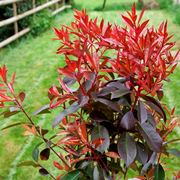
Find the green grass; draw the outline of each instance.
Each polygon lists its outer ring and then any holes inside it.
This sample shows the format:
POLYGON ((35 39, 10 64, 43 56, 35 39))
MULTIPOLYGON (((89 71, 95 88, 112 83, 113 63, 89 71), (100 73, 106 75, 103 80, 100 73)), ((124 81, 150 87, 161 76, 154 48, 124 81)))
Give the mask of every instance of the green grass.
MULTIPOLYGON (((26 95, 25 106, 29 113, 31 113, 40 106, 48 103, 47 93, 48 89, 52 84, 57 82, 57 74, 56 69, 63 64, 63 58, 54 53, 59 45, 58 41, 51 41, 54 36, 52 29, 49 29, 36 38, 29 36, 21 39, 5 48, 0 51, 0 65, 7 64, 10 74, 16 70, 17 76, 16 85, 16 89, 25 91, 26 95)), ((0 132, 1 137, 0 146, 0 180, 2 175, 3 179, 14 180, 29 179, 27 180, 46 179, 50 179, 47 177, 40 178, 36 169, 29 167, 16 168, 16 164, 25 160, 31 160, 31 154, 33 147, 37 144, 38 140, 31 137, 22 137, 23 129, 19 127, 18 127, 0 132)), ((93 0, 89 1, 81 0, 75 0, 76 6, 78 8, 88 8, 87 11, 91 17, 95 17, 104 18, 112 23, 121 24, 120 14, 124 13, 122 9, 129 9, 129 4, 135 2, 132 0, 127 3, 127 0, 122 0, 118 2, 117 0, 107 0, 107 6, 103 12, 98 10, 102 5, 102 1, 93 0)), ((171 77, 172 82, 165 86, 165 95, 166 93, 165 101, 171 108, 176 104, 178 114, 180 114, 180 103, 179 101, 180 97, 179 90, 180 86, 179 82, 180 76, 180 67, 178 67, 174 74, 171 77)), ((180 26, 175 25, 172 20, 171 15, 162 10, 146 11, 145 17, 151 19, 151 25, 157 26, 162 21, 167 19, 169 22, 169 30, 174 36, 174 40, 180 41, 180 33, 179 35, 180 26)), ((73 18, 73 12, 70 10, 63 13, 56 17, 52 25, 58 27, 62 24, 69 24, 73 18)), ((26 120, 20 114, 10 119, 4 119, 0 116, 0 129, 11 123, 26 120)), ((52 120, 56 113, 53 113, 54 115, 39 116, 39 120, 36 117, 35 121, 43 125, 43 127, 50 127, 52 120)), ((174 160, 169 162, 171 167, 175 165, 174 169, 178 169, 180 166, 175 158, 174 160)), ((168 171, 169 176, 171 177, 172 171, 168 171)), ((53 167, 49 170, 55 171, 53 167)), ((178 132, 172 136, 177 136, 178 132)), ((175 51, 178 47, 176 45, 175 51)))

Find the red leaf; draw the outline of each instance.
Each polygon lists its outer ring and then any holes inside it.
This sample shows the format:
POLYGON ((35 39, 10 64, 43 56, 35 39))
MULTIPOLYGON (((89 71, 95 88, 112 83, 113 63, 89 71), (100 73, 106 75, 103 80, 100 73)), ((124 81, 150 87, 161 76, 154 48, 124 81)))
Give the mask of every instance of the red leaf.
POLYGON ((103 144, 105 139, 103 138, 98 138, 94 140, 93 139, 92 143, 95 147, 95 149, 99 147, 99 146, 103 144))
POLYGON ((64 170, 64 167, 61 165, 56 161, 53 162, 53 163, 55 167, 59 169, 60 170, 64 170))
POLYGON ((134 25, 132 21, 127 17, 123 15, 122 16, 123 20, 125 21, 126 25, 132 28, 134 28, 134 25))
POLYGON ((8 71, 5 64, 3 67, 0 67, 0 75, 5 83, 7 82, 7 76, 6 78, 7 72, 8 71))
POLYGON ((87 134, 86 125, 87 124, 83 123, 81 124, 79 130, 80 128, 79 134, 81 137, 82 141, 87 142, 87 134))
POLYGON ((119 153, 113 152, 109 152, 105 153, 106 156, 117 159, 118 158, 119 158, 121 157, 117 154, 119 153))

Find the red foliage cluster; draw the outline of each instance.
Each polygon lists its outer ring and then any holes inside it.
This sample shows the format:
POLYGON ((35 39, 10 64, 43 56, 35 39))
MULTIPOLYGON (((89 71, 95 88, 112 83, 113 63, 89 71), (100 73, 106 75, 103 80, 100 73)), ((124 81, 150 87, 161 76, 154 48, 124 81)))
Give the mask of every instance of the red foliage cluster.
POLYGON ((61 45, 57 51, 58 54, 64 54, 66 61, 66 67, 57 69, 61 76, 59 80, 60 83, 63 88, 71 96, 64 95, 63 99, 75 98, 72 95, 73 93, 61 79, 63 75, 78 82, 81 90, 84 95, 88 95, 90 90, 98 90, 102 85, 102 78, 104 78, 105 82, 109 80, 109 76, 111 73, 116 74, 120 77, 124 77, 128 79, 127 84, 130 88, 138 92, 139 95, 141 91, 143 91, 154 96, 158 90, 162 88, 162 81, 167 79, 167 78, 174 70, 177 64, 176 60, 178 53, 173 56, 170 51, 175 43, 169 41, 172 36, 169 36, 167 30, 167 22, 161 24, 157 30, 153 27, 147 27, 149 20, 142 22, 141 21, 144 11, 138 16, 136 12, 135 6, 132 7, 132 13, 128 12, 128 16, 122 16, 125 23, 126 27, 115 25, 114 26, 109 23, 105 24, 103 19, 98 24, 98 19, 93 20, 89 18, 85 11, 80 12, 75 9, 75 20, 70 27, 64 26, 60 29, 54 29, 57 36, 56 40, 60 40, 61 45), (93 81, 88 89, 83 88, 82 85, 88 80, 93 81), (110 58, 107 54, 111 54, 110 58), (109 72, 105 74, 102 72, 109 72))

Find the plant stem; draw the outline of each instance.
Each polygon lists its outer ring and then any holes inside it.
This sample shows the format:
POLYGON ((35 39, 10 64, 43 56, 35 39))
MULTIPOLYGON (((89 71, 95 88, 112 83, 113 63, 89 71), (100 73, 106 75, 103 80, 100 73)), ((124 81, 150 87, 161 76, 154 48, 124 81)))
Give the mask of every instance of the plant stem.
MULTIPOLYGON (((7 86, 14 98, 14 102, 17 104, 20 109, 24 114, 27 118, 32 126, 34 126, 37 133, 40 138, 41 138, 46 144, 48 140, 44 138, 45 137, 41 134, 40 129, 37 128, 39 127, 36 127, 32 119, 25 110, 22 105, 18 100, 14 93, 10 90, 8 84, 6 84, 7 86)), ((61 160, 67 167, 71 169, 71 168, 61 156, 50 146, 49 147, 60 160, 61 158, 61 160)))
POLYGON ((166 144, 173 143, 179 141, 180 141, 180 138, 176 139, 175 139, 165 142, 164 142, 163 146, 168 145, 166 144))

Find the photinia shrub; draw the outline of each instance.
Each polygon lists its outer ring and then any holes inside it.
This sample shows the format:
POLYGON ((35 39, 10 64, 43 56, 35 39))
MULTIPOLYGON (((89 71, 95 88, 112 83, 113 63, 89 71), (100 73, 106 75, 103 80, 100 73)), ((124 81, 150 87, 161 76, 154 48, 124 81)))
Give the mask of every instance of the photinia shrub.
MULTIPOLYGON (((0 107, 4 109, 3 116, 8 117, 22 111, 28 120, 28 123, 22 123, 26 131, 26 134, 33 134, 43 140, 34 149, 32 155, 34 161, 23 162, 18 166, 29 165, 38 168, 41 175, 49 175, 54 179, 60 179, 64 180, 69 179, 115 179, 126 178, 130 169, 136 172, 134 175, 137 179, 165 179, 165 173, 162 162, 163 157, 172 153, 178 155, 180 151, 169 149, 168 145, 173 142, 180 140, 176 139, 167 140, 168 136, 178 124, 177 118, 174 114, 175 109, 169 110, 161 101, 163 94, 163 81, 168 81, 168 77, 174 70, 177 64, 178 52, 172 55, 171 50, 176 43, 170 41, 171 37, 167 31, 167 22, 163 22, 158 28, 148 26, 149 20, 142 21, 144 10, 137 16, 135 4, 127 16, 122 15, 125 26, 123 27, 109 23, 105 23, 104 20, 92 19, 87 15, 85 10, 79 11, 75 10, 75 19, 70 26, 64 26, 60 29, 54 28, 56 38, 60 43, 57 54, 63 55, 66 63, 64 67, 58 68, 59 78, 58 76, 59 86, 53 85, 48 92, 48 96, 50 100, 50 104, 43 106, 34 113, 34 116, 49 112, 56 108, 59 108, 59 113, 54 119, 52 123, 53 129, 46 130, 39 126, 37 126, 33 120, 33 116, 28 115, 23 106, 23 102, 25 98, 25 92, 15 93, 14 89, 15 73, 10 81, 7 80, 7 70, 6 65, 0 68, 1 85, 0 94, 0 107), (52 165, 60 171, 56 177, 43 166, 41 161, 48 161, 52 152, 56 155, 52 165), (41 147, 44 142, 46 146, 43 150, 41 147)), ((11 127, 20 124, 16 123, 7 127, 11 127)))

